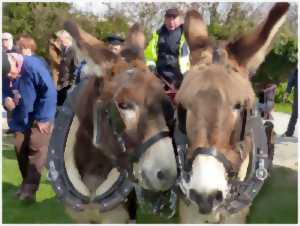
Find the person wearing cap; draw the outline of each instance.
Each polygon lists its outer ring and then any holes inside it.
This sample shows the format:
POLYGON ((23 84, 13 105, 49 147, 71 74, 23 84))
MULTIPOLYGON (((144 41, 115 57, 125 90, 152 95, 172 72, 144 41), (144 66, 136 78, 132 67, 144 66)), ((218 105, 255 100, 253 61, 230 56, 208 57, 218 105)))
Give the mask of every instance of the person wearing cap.
POLYGON ((144 52, 145 57, 147 66, 153 71, 161 78, 169 84, 178 89, 183 79, 183 75, 188 71, 190 67, 189 50, 184 34, 183 30, 183 26, 180 22, 179 10, 175 8, 171 8, 166 11, 164 19, 164 25, 157 31, 153 32, 152 37, 149 43, 144 52))
POLYGON ((124 42, 124 39, 118 36, 114 35, 109 35, 111 36, 106 37, 105 41, 108 45, 108 46, 115 54, 119 54, 121 50, 121 48, 124 42))
POLYGON ((74 47, 73 44, 73 39, 71 35, 66 31, 65 30, 61 30, 57 32, 56 33, 56 45, 59 46, 60 52, 60 61, 58 66, 58 70, 57 91, 58 89, 57 105, 59 106, 63 105, 64 102, 67 96, 67 92, 71 87, 74 83, 75 79, 75 77, 74 73, 79 64, 76 56, 76 52, 74 47))
POLYGON ((34 201, 36 192, 38 190, 41 177, 41 172, 46 163, 49 143, 52 131, 56 108, 56 100, 57 96, 55 88, 51 78, 51 74, 43 61, 39 57, 33 56, 26 56, 16 53, 7 53, 8 59, 10 65, 8 74, 2 77, 2 103, 6 110, 12 112, 12 119, 8 122, 9 128, 15 133, 15 149, 18 163, 21 174, 23 180, 16 194, 20 200, 29 201, 34 201))
POLYGON ((7 53, 12 52, 16 52, 17 50, 13 43, 13 38, 12 34, 8 33, 9 32, 6 32, 2 33, 2 47, 7 53))

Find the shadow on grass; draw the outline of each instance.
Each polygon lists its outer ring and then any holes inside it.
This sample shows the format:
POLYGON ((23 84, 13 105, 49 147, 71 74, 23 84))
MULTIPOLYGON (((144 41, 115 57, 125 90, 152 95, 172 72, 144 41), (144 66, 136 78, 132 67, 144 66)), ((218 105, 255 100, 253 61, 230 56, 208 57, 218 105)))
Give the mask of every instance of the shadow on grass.
POLYGON ((20 201, 16 198, 15 194, 17 190, 17 187, 11 184, 7 183, 3 183, 3 223, 42 223, 40 224, 49 223, 73 223, 64 212, 64 208, 62 204, 58 200, 56 197, 46 199, 42 201, 29 204, 20 201))
POLYGON ((261 190, 258 194, 253 203, 250 210, 250 214, 248 217, 248 223, 276 223, 278 224, 297 223, 298 215, 297 217, 298 209, 297 203, 298 199, 298 195, 297 180, 298 176, 297 171, 292 170, 288 168, 284 167, 275 166, 271 172, 271 176, 265 183, 261 190))
POLYGON ((16 160, 16 156, 15 151, 12 147, 12 149, 2 149, 2 155, 3 159, 6 158, 4 159, 16 160))

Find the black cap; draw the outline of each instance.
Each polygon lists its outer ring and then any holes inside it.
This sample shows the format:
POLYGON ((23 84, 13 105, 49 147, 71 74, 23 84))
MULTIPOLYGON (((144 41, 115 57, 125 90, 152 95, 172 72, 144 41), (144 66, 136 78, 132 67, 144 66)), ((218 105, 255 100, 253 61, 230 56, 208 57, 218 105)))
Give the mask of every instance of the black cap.
POLYGON ((112 45, 122 45, 122 44, 124 41, 124 39, 120 37, 115 35, 110 35, 112 36, 108 36, 105 38, 105 42, 106 42, 112 45))
POLYGON ((167 10, 166 11, 165 16, 168 17, 175 17, 179 16, 179 12, 177 8, 171 8, 167 10))

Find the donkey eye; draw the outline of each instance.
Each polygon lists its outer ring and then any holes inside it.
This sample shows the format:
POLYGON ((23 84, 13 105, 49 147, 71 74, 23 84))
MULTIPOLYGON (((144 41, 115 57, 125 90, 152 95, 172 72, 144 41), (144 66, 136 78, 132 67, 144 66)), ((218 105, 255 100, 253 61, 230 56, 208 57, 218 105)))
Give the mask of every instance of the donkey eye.
POLYGON ((133 104, 128 102, 119 102, 118 105, 119 108, 123 110, 126 110, 133 109, 133 104))
POLYGON ((216 197, 216 200, 220 202, 223 201, 223 195, 221 191, 217 191, 216 194, 215 199, 216 197))
POLYGON ((234 110, 240 110, 241 109, 241 105, 242 104, 238 103, 234 105, 234 110))

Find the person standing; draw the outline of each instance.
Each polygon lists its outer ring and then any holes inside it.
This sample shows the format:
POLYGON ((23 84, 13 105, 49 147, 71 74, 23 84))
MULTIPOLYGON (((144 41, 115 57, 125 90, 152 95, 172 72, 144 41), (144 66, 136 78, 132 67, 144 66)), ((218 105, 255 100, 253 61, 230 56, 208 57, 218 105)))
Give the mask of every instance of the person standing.
POLYGON ((23 55, 30 56, 34 55, 37 49, 37 47, 36 43, 34 39, 27 35, 21 35, 16 42, 16 45, 19 53, 23 55))
POLYGON ((288 94, 292 92, 292 89, 294 89, 294 95, 292 108, 292 112, 288 125, 286 132, 282 135, 288 137, 292 137, 294 133, 294 132, 298 117, 298 68, 296 68, 290 75, 288 81, 288 83, 284 97, 286 99, 288 94))
POLYGON ((109 35, 111 36, 107 36, 104 41, 108 44, 109 49, 116 54, 119 54, 121 50, 123 44, 125 40, 122 38, 116 35, 109 35))
POLYGON ((52 78, 56 88, 58 87, 59 69, 59 67, 61 59, 61 45, 57 42, 57 38, 54 34, 53 36, 49 42, 49 57, 50 65, 52 73, 52 78))
POLYGON ((3 33, 2 34, 2 47, 4 51, 8 53, 11 52, 16 52, 17 50, 13 42, 13 38, 12 34, 8 33, 9 32, 5 32, 3 33))
POLYGON ((16 52, 26 56, 35 56, 39 58, 45 63, 46 67, 50 70, 48 63, 46 62, 44 58, 36 54, 37 49, 37 45, 34 39, 28 35, 21 35, 16 42, 16 46, 18 51, 16 52))
POLYGON ((76 79, 74 73, 77 68, 79 65, 79 63, 77 59, 75 50, 73 44, 73 39, 71 35, 66 31, 65 30, 61 30, 55 33, 57 37, 56 44, 61 47, 60 48, 61 52, 60 53, 60 61, 58 67, 58 74, 57 89, 58 93, 57 104, 59 106, 63 105, 64 102, 67 96, 67 91, 71 88, 74 83, 75 79, 76 79))
POLYGON ((183 30, 183 26, 180 21, 179 11, 175 8, 172 8, 165 11, 164 24, 158 31, 153 32, 152 37, 149 43, 144 52, 145 57, 147 66, 153 71, 162 79, 173 87, 178 89, 183 79, 183 75, 188 71, 190 67, 189 50, 188 46, 186 42, 183 30))
POLYGON ((8 58, 10 65, 10 70, 7 76, 3 75, 2 94, 2 99, 3 105, 7 111, 12 111, 12 118, 9 122, 9 128, 15 133, 15 148, 19 167, 23 180, 16 194, 20 200, 31 201, 35 201, 35 195, 39 187, 41 176, 41 172, 46 163, 48 150, 48 146, 52 131, 56 108, 56 102, 57 94, 48 69, 43 61, 39 58, 35 56, 25 56, 15 53, 8 53, 8 58))

